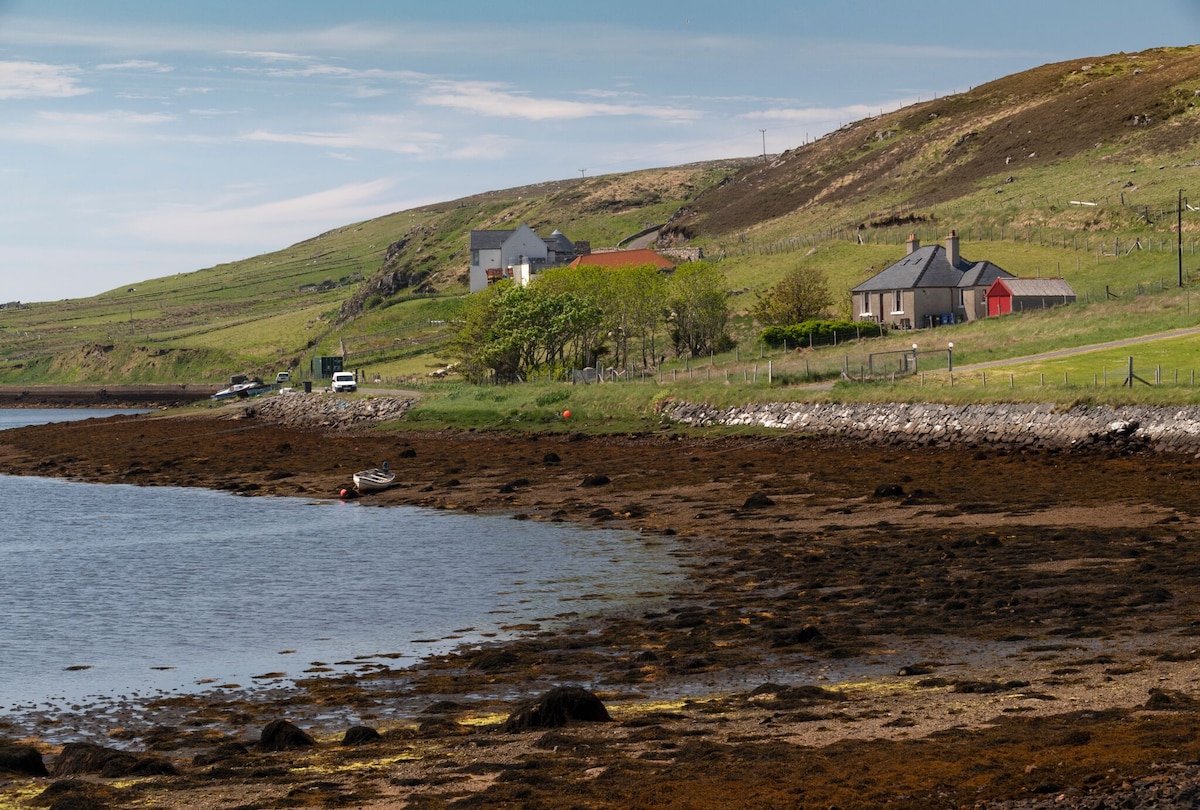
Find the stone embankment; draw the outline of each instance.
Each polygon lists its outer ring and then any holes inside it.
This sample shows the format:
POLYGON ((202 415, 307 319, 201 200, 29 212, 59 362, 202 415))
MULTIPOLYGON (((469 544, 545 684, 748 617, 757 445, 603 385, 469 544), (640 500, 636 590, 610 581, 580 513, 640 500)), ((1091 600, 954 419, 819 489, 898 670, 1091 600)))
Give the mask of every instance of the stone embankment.
POLYGON ((342 431, 403 417, 415 402, 410 398, 379 396, 364 398, 351 398, 325 393, 305 394, 290 394, 270 395, 248 401, 232 411, 229 418, 238 419, 253 419, 307 429, 342 431))
POLYGON ((943 445, 1078 448, 1108 445, 1141 446, 1168 452, 1200 453, 1200 406, 1158 407, 1130 406, 1078 406, 1067 409, 1053 404, 992 404, 984 405, 825 403, 773 402, 723 409, 703 404, 672 402, 662 408, 662 415, 678 423, 694 426, 747 426, 793 430, 813 435, 834 436, 881 444, 943 445))

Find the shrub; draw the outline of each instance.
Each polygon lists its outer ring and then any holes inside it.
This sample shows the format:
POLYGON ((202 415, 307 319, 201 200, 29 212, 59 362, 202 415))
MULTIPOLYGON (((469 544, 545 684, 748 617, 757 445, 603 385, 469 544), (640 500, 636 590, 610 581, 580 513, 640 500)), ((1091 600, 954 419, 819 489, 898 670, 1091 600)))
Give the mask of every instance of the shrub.
POLYGON ((809 320, 801 323, 782 326, 771 326, 766 328, 761 335, 763 342, 772 347, 779 347, 785 345, 792 347, 801 347, 836 344, 866 337, 877 337, 886 334, 886 326, 871 322, 859 322, 847 320, 809 320))

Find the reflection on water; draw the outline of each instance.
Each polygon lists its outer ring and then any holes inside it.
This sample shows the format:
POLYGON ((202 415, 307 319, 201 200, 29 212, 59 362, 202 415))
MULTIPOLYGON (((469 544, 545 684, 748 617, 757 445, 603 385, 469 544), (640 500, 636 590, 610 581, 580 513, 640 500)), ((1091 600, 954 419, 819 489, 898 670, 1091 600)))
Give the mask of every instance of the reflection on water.
POLYGON ((294 679, 310 669, 353 665, 355 655, 392 655, 397 666, 430 653, 548 623, 575 614, 587 614, 640 598, 633 595, 668 591, 679 574, 668 545, 629 533, 582 529, 576 526, 400 507, 386 508, 292 498, 247 498, 210 490, 82 484, 53 479, 0 476, 0 502, 10 505, 0 537, 0 713, 41 701, 159 690, 196 689, 200 683, 249 682, 256 675, 279 671, 294 679))

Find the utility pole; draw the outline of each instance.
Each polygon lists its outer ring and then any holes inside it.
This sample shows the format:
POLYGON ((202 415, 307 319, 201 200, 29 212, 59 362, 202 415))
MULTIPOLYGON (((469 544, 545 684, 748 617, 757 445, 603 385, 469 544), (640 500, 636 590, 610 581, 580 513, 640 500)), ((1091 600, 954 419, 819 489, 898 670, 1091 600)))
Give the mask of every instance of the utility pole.
POLYGON ((760 133, 762 134, 762 138, 763 148, 762 155, 765 162, 767 154, 766 152, 765 135, 766 129, 759 129, 760 133))
POLYGON ((585 178, 586 174, 586 169, 579 169, 581 175, 581 179, 585 178))
POLYGON ((1178 193, 1177 214, 1177 235, 1178 269, 1178 283, 1179 287, 1183 287, 1183 251, 1182 228, 1182 213, 1184 201, 1182 195, 1183 191, 1181 188, 1178 193))

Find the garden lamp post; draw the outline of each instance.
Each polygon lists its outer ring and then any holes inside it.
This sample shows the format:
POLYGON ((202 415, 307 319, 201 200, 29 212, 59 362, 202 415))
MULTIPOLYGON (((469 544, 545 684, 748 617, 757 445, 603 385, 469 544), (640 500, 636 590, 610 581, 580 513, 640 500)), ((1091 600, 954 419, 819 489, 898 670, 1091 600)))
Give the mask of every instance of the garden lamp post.
POLYGON ((948 371, 951 372, 953 371, 953 350, 954 346, 953 342, 948 342, 948 371))
POLYGON ((918 345, 914 342, 912 346, 913 370, 915 374, 917 371, 917 355, 918 345))

